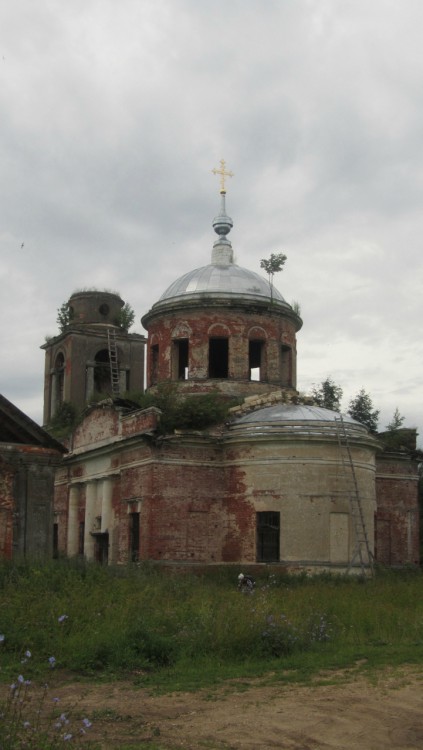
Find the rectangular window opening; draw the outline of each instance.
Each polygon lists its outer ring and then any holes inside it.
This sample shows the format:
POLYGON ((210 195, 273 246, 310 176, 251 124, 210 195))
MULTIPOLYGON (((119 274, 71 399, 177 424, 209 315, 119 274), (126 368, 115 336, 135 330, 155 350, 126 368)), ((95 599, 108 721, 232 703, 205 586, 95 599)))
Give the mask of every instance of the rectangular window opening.
POLYGON ((228 378, 229 343, 227 338, 210 338, 209 343, 209 378, 228 378))
POLYGON ((275 562, 280 560, 280 513, 272 511, 257 512, 257 562, 275 562))

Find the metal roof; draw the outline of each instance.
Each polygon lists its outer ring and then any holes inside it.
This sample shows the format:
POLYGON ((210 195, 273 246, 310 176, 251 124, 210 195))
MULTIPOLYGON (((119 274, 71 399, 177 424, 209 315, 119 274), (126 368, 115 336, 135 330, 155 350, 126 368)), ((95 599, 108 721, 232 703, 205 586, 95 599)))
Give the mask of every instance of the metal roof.
MULTIPOLYGON (((223 265, 210 264, 191 271, 179 278, 169 286, 159 299, 159 303, 187 295, 205 294, 210 295, 241 295, 262 300, 271 298, 271 290, 269 282, 258 274, 235 264, 223 265)), ((283 296, 273 287, 273 300, 285 303, 283 296)))
MULTIPOLYGON (((340 419, 340 413, 321 407, 302 404, 284 404, 280 403, 275 405, 258 409, 241 417, 236 420, 236 424, 284 422, 308 423, 319 422, 328 422, 332 423, 340 419)), ((360 427, 366 431, 366 428, 347 414, 342 414, 343 421, 354 426, 360 427)))

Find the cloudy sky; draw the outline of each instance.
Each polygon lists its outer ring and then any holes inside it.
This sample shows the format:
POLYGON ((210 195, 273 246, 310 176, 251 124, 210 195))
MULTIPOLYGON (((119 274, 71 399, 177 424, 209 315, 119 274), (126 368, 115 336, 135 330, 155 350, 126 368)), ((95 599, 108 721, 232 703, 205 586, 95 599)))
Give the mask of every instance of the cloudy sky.
POLYGON ((56 309, 77 289, 92 287, 114 289, 137 311, 135 331, 143 332, 139 319, 179 275, 209 262, 214 235, 210 224, 219 207, 219 181, 211 172, 223 156, 234 175, 228 186, 227 209, 235 224, 231 236, 237 263, 260 273, 260 258, 284 251, 289 260, 274 282, 288 302, 299 301, 304 324, 298 338, 298 388, 305 392, 329 375, 344 389, 343 408, 363 386, 381 412, 379 428, 385 428, 397 406, 409 425, 423 433, 422 373, 423 109, 423 1, 417 0, 90 0, 15 0, 0 5, 0 277, 1 355, 0 392, 39 423, 42 418, 44 352, 39 348, 47 335, 57 334, 56 309))

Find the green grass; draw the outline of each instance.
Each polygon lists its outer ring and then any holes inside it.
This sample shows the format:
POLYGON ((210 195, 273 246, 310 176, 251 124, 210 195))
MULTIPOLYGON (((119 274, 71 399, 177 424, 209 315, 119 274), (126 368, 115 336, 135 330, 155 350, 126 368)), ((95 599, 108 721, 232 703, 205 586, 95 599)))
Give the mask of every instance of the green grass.
POLYGON ((294 577, 264 570, 253 595, 241 595, 236 588, 236 569, 215 568, 201 573, 171 571, 150 565, 109 568, 81 562, 55 561, 45 565, 30 563, 15 564, 3 563, 0 567, 0 633, 5 637, 0 646, 1 680, 13 680, 18 669, 27 678, 44 677, 53 671, 49 661, 54 656, 54 672, 58 677, 62 670, 92 679, 131 677, 136 684, 163 690, 196 689, 225 680, 277 674, 277 679, 302 681, 324 669, 340 669, 360 661, 369 669, 384 665, 419 664, 423 662, 423 577, 420 571, 382 572, 364 583, 359 579, 338 576, 294 577))
MULTIPOLYGON (((423 577, 420 571, 380 572, 371 580, 326 575, 314 577, 293 576, 263 568, 253 595, 241 595, 236 587, 238 569, 218 567, 196 571, 147 565, 109 568, 77 561, 58 560, 44 565, 30 562, 0 564, 0 678, 6 698, 0 702, 0 746, 6 750, 52 750, 62 746, 68 734, 72 734, 72 747, 103 747, 81 731, 86 721, 103 724, 118 718, 111 709, 100 708, 87 716, 54 706, 51 690, 63 680, 109 681, 123 679, 155 693, 203 690, 204 699, 213 700, 225 690, 239 692, 252 686, 299 683, 329 684, 363 671, 376 682, 381 668, 388 666, 400 670, 406 665, 420 666, 423 662, 423 577), (40 699, 49 710, 40 712, 40 699)), ((125 745, 121 750, 166 750, 159 738, 146 742, 125 745)))

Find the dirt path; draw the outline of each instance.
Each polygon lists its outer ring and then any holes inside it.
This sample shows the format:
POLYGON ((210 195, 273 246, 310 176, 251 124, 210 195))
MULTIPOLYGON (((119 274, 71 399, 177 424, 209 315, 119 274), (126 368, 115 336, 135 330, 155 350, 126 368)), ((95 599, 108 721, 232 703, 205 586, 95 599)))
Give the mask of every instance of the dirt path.
POLYGON ((54 689, 62 705, 79 704, 93 719, 91 738, 103 739, 103 748, 119 748, 130 745, 142 748, 142 741, 155 741, 160 750, 179 748, 186 750, 269 750, 274 747, 292 750, 423 750, 423 675, 422 671, 398 670, 383 673, 372 683, 362 677, 345 680, 345 674, 340 684, 331 684, 333 676, 328 677, 327 684, 304 687, 293 687, 285 685, 260 686, 253 681, 240 684, 234 683, 215 690, 155 697, 129 683, 83 684, 68 683, 54 689))

